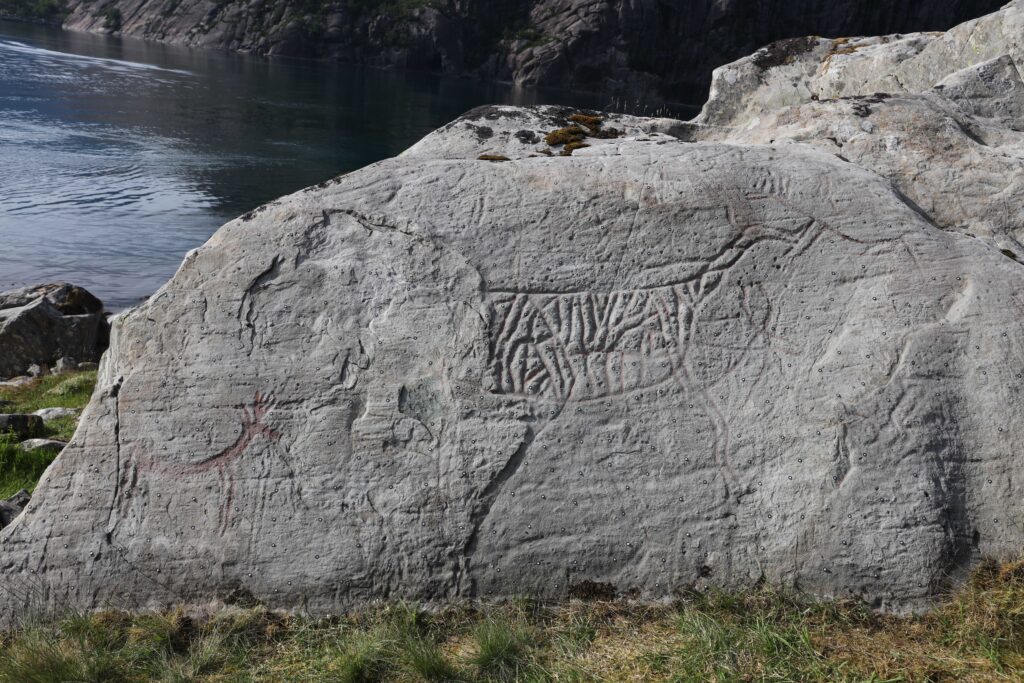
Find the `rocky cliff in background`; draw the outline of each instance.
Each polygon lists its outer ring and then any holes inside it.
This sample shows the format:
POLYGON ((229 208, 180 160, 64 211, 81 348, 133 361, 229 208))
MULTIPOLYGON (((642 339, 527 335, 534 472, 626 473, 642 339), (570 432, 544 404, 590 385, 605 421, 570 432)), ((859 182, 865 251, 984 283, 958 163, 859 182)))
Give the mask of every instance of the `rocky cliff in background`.
POLYGON ((144 607, 253 597, 272 607, 331 612, 376 598, 434 601, 527 594, 558 599, 594 582, 624 595, 661 600, 681 589, 776 583, 892 609, 925 607, 983 557, 1016 556, 1024 549, 1023 457, 1014 445, 1024 439, 1024 274, 1020 208, 1024 203, 1024 86, 1019 75, 1024 1, 945 33, 834 42, 811 39, 773 46, 717 71, 712 99, 693 123, 550 108, 480 108, 428 136, 403 154, 266 205, 222 227, 151 300, 117 318, 96 391, 73 440, 44 475, 28 508, 0 534, 0 622, 29 607, 144 607))
POLYGON ((894 0, 882 3, 871 0, 480 0, 69 0, 68 29, 107 32, 193 46, 230 49, 257 53, 333 59, 348 62, 432 69, 511 81, 523 86, 542 86, 599 91, 614 99, 698 103, 705 100, 710 70, 777 39, 814 34, 832 37, 943 29, 999 8, 1003 0, 894 0))

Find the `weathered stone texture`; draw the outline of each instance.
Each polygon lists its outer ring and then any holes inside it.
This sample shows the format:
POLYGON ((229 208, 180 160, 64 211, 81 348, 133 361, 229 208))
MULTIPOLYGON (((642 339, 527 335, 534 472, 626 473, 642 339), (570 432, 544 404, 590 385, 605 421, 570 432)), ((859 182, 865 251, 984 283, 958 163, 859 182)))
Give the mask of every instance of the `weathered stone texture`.
POLYGON ((986 75, 976 76, 969 97, 983 107, 992 95, 977 90, 981 83, 993 78, 1005 84, 1011 76, 1006 67, 1008 58, 1016 66, 1024 61, 1024 2, 1013 0, 999 11, 962 24, 947 31, 860 38, 818 39, 801 44, 790 40, 786 49, 770 45, 743 59, 716 69, 712 78, 711 94, 698 121, 715 126, 741 126, 782 106, 843 97, 923 92, 939 84, 943 78, 971 67, 1002 58, 1002 68, 991 64, 986 75), (786 52, 786 59, 776 60, 765 58, 781 50, 786 52))
POLYGON ((377 598, 447 599, 532 594, 558 599, 589 580, 644 599, 666 598, 682 587, 780 582, 827 596, 858 596, 887 609, 923 607, 981 557, 1017 554, 1024 545, 1020 491, 1024 347, 1024 267, 1001 249, 1019 239, 1012 217, 985 216, 984 182, 1002 174, 1006 205, 1021 203, 1010 99, 964 107, 998 63, 941 91, 799 104, 739 128, 610 117, 619 138, 592 137, 569 157, 543 155, 545 133, 569 123, 562 109, 481 109, 425 138, 405 154, 272 203, 223 227, 149 302, 117 318, 96 393, 73 440, 48 471, 25 513, 0 535, 0 614, 15 613, 22 598, 50 604, 150 606, 211 600, 242 588, 271 606, 325 613, 377 598), (480 154, 503 154, 510 162, 477 161, 480 154))

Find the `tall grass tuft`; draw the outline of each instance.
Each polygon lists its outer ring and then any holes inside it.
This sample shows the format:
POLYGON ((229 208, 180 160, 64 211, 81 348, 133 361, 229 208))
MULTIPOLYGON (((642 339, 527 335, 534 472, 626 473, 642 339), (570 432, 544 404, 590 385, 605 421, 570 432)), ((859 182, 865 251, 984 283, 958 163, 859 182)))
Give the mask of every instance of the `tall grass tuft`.
POLYGON ((7 434, 0 434, 0 499, 8 498, 22 489, 32 491, 55 456, 53 453, 36 452, 29 452, 22 449, 15 438, 7 434))
POLYGON ((533 639, 530 631, 520 620, 500 615, 484 618, 473 630, 473 639, 477 650, 472 658, 472 666, 480 675, 493 680, 514 680, 519 673, 526 668, 531 643, 533 639))
POLYGON ((340 683, 374 683, 385 680, 385 676, 391 667, 388 654, 388 643, 382 633, 375 631, 354 633, 345 640, 337 658, 336 680, 340 683))

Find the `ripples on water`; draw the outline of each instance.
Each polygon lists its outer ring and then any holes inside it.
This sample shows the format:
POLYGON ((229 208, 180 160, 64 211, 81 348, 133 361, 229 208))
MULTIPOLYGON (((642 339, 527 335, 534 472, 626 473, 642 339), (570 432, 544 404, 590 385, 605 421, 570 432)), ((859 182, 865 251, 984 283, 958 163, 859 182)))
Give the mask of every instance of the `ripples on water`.
POLYGON ((566 94, 514 91, 506 87, 423 74, 258 58, 180 48, 0 22, 0 289, 60 279, 86 286, 116 310, 150 295, 172 275, 186 252, 202 243, 224 222, 268 200, 398 153, 430 131, 475 105, 504 102, 525 103, 551 102, 601 108, 601 99, 566 94))

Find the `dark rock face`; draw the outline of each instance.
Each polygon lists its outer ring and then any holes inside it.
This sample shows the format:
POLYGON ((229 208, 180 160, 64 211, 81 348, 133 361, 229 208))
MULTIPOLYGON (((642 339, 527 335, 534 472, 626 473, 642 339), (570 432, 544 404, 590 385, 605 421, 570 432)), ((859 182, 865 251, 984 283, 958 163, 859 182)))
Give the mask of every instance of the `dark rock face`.
POLYGON ((103 311, 103 304, 86 290, 66 283, 55 283, 20 289, 0 294, 0 378, 24 374, 31 365, 51 366, 64 356, 93 362, 98 360, 108 343, 109 330, 103 311))
POLYGON ((44 421, 42 417, 36 415, 14 414, 0 414, 0 434, 13 433, 18 440, 40 437, 43 433, 44 421))
POLYGON ((362 0, 340 0, 324 3, 307 0, 230 0, 214 3, 203 0, 70 0, 67 29, 114 32, 161 41, 268 54, 334 59, 347 62, 442 70, 508 80, 527 86, 541 85, 600 91, 624 100, 640 97, 671 102, 701 102, 705 97, 712 69, 778 39, 815 34, 831 37, 942 29, 998 9, 1003 0, 895 0, 883 3, 866 0, 435 0, 369 3, 362 0))
POLYGON ((7 500, 0 500, 0 528, 7 526, 27 506, 30 499, 30 494, 23 489, 7 500))

